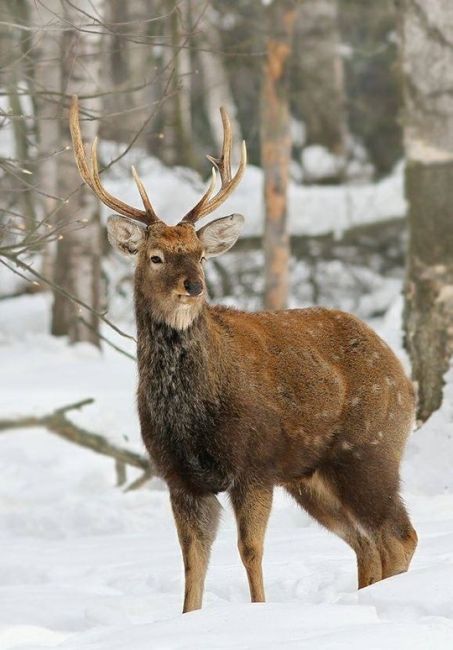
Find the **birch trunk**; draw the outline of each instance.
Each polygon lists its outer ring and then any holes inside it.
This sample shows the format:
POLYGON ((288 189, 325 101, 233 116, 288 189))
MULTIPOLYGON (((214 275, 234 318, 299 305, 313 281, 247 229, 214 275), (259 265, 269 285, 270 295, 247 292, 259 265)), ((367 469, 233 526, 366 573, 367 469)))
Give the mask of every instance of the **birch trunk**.
POLYGON ((264 176, 265 229, 264 234, 265 268, 265 307, 269 309, 284 309, 287 303, 289 283, 289 236, 287 226, 287 198, 288 176, 291 153, 290 119, 287 88, 289 63, 293 30, 296 17, 295 3, 283 1, 273 2, 267 9, 267 30, 266 53, 262 89, 261 114, 261 158, 264 176))
MULTIPOLYGON (((59 218, 67 222, 68 227, 58 242, 55 271, 55 282, 91 306, 96 311, 100 311, 101 295, 100 261, 102 255, 99 204, 93 193, 81 181, 73 156, 72 147, 68 148, 58 159, 57 185, 60 194, 67 197, 77 190, 59 212, 59 218)), ((91 33, 76 28, 79 23, 86 22, 85 16, 69 5, 63 5, 66 29, 61 33, 63 91, 68 99, 74 94, 92 96, 99 92, 100 60, 101 50, 100 35, 95 30, 91 33), (75 25, 72 29, 67 29, 68 24, 75 25)), ((56 335, 69 335, 71 342, 88 341, 96 345, 100 344, 98 333, 99 320, 95 313, 82 309, 55 291, 52 318, 52 333, 56 335), (81 322, 80 317, 89 323, 88 327, 81 322)), ((97 133, 98 121, 84 119, 82 131, 87 140, 92 142, 97 133)), ((98 98, 82 101, 83 110, 96 115, 100 113, 101 106, 98 98)), ((60 145, 69 145, 70 141, 66 110, 64 110, 61 126, 61 136, 60 145)), ((93 2, 85 0, 77 5, 79 9, 93 14, 93 2)), ((103 1, 96 0, 95 8, 98 15, 103 15, 103 1)))
POLYGON ((448 368, 453 352, 453 84, 453 6, 450 0, 403 0, 399 4, 402 66, 404 81, 405 113, 404 130, 407 161, 406 170, 406 193, 409 204, 409 222, 410 236, 405 293, 405 324, 406 344, 412 363, 413 376, 418 385, 419 402, 418 417, 424 421, 442 402, 443 376, 448 368))
MULTIPOLYGON (((19 30, 18 34, 10 38, 10 42, 7 55, 0 59, 4 62, 5 74, 5 83, 8 92, 10 108, 13 114, 17 116, 12 122, 14 133, 15 157, 17 161, 19 170, 25 168, 31 173, 32 179, 35 171, 30 152, 31 130, 29 120, 17 117, 26 113, 19 89, 33 92, 33 84, 34 70, 31 58, 28 54, 32 45, 32 36, 30 32, 19 30), (21 52, 21 61, 17 62, 17 49, 18 45, 21 52)), ((15 193, 20 197, 21 209, 25 218, 25 225, 27 229, 33 228, 36 222, 33 192, 22 183, 13 179, 15 193)), ((17 0, 13 3, 7 3, 5 10, 5 18, 10 19, 17 25, 28 25, 30 21, 30 10, 24 0, 17 0)), ((30 182, 30 177, 27 173, 26 180, 30 182)), ((7 38, 7 33, 0 36, 7 38)), ((19 176, 24 172, 18 171, 19 176)))
POLYGON ((169 165, 182 165, 191 166, 193 163, 191 131, 191 99, 190 76, 191 66, 190 61, 189 40, 190 26, 189 22, 188 3, 183 3, 177 12, 175 8, 175 0, 167 0, 166 5, 169 15, 165 20, 164 27, 165 47, 163 53, 163 63, 166 70, 166 78, 168 83, 167 92, 168 96, 164 101, 163 107, 164 121, 163 130, 164 136, 162 154, 164 161, 169 165))
POLYGON ((31 14, 32 22, 38 26, 33 35, 34 43, 33 55, 35 59, 34 86, 35 94, 34 102, 35 106, 38 137, 38 151, 39 163, 37 184, 46 193, 41 198, 41 217, 52 214, 59 204, 58 198, 58 153, 61 148, 61 128, 60 124, 61 110, 61 100, 59 95, 61 91, 61 31, 48 31, 46 27, 52 19, 52 14, 60 11, 62 3, 58 0, 49 0, 46 4, 48 11, 32 3, 33 9, 31 14))

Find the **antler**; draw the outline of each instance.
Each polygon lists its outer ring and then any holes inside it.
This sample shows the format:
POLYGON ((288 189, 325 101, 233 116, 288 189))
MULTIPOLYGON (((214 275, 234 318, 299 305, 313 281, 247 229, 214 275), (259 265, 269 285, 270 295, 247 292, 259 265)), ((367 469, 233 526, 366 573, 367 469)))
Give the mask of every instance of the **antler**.
POLYGON ((82 139, 79 118, 79 110, 78 97, 73 95, 70 111, 70 119, 69 123, 73 146, 74 155, 80 175, 84 181, 93 191, 103 203, 117 212, 122 215, 142 222, 148 225, 161 221, 154 210, 143 185, 134 167, 132 167, 132 173, 144 205, 145 210, 141 210, 125 203, 112 195, 103 187, 99 174, 97 155, 97 136, 93 142, 91 150, 91 170, 88 163, 85 150, 82 139))
POLYGON ((242 142, 240 163, 235 175, 232 178, 231 165, 231 158, 232 138, 231 125, 227 112, 222 106, 220 110, 223 125, 224 135, 222 150, 220 157, 216 158, 208 155, 207 158, 213 163, 212 176, 211 181, 207 190, 200 200, 183 218, 181 222, 187 222, 194 223, 203 217, 217 209, 227 198, 239 183, 245 171, 247 160, 247 154, 245 141, 242 142), (216 170, 220 171, 221 187, 215 196, 211 197, 216 184, 216 170))

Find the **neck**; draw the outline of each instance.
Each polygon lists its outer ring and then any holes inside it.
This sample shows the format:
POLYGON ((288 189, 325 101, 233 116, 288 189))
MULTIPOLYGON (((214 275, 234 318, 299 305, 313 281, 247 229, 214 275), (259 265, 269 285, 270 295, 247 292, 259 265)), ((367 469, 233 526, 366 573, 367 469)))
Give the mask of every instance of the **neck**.
POLYGON ((218 368, 219 343, 212 325, 209 309, 205 304, 199 315, 187 330, 178 330, 156 319, 150 309, 137 302, 139 380, 138 399, 143 415, 142 434, 148 447, 155 450, 156 458, 164 457, 177 475, 184 477, 194 488, 216 492, 223 490, 231 483, 231 468, 225 466, 226 453, 219 453, 219 444, 216 434, 225 418, 228 408, 228 377, 218 368))
POLYGON ((152 369, 156 377, 166 376, 174 378, 184 372, 190 372, 194 375, 206 373, 211 339, 209 324, 209 307, 204 303, 199 313, 190 325, 184 329, 179 329, 163 321, 154 311, 137 288, 135 298, 138 341, 137 350, 139 365, 139 373, 147 375, 152 369))

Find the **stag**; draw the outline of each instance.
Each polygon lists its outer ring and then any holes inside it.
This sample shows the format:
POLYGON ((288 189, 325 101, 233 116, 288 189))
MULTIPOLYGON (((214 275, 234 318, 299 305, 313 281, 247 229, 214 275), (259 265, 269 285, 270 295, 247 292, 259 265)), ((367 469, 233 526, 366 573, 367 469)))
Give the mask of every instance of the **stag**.
POLYGON ((131 169, 145 209, 137 209, 112 196, 101 184, 94 140, 90 165, 81 137, 78 103, 75 97, 69 114, 75 157, 81 176, 101 201, 115 212, 107 222, 109 242, 123 254, 136 257, 135 284, 135 307, 138 336, 138 408, 143 442, 168 488, 183 558, 185 573, 184 613, 200 608, 211 546, 218 527, 220 507, 216 494, 228 492, 237 522, 239 552, 247 573, 252 603, 265 601, 262 571, 263 542, 271 506, 274 486, 281 486, 319 523, 342 538, 356 552, 359 588, 407 570, 418 541, 399 492, 399 467, 405 443, 414 422, 415 392, 394 352, 365 324, 352 315, 334 309, 314 308, 250 313, 207 303, 204 261, 231 248, 239 236, 244 219, 238 213, 219 218, 196 230, 197 221, 219 207, 237 186, 246 168, 246 149, 243 143, 239 167, 233 176, 230 164, 232 137, 227 113, 220 109, 225 134, 220 158, 212 158, 213 177, 204 195, 176 226, 168 226, 158 217, 135 170, 131 169), (220 188, 216 191, 216 172, 220 175, 220 188))

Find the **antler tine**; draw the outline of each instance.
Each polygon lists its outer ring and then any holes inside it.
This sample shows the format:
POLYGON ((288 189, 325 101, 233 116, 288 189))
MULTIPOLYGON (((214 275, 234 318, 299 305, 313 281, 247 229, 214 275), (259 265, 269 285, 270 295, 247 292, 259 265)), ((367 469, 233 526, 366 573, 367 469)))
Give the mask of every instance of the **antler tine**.
MULTIPOLYGON (((91 169, 89 167, 82 139, 79 118, 79 110, 78 97, 73 95, 70 111, 70 128, 75 158, 81 177, 99 198, 103 203, 117 212, 122 215, 142 222, 148 225, 159 220, 150 203, 143 186, 142 182, 138 179, 140 184, 139 189, 146 210, 141 210, 129 205, 112 195, 106 190, 102 184, 99 174, 97 155, 97 137, 94 139, 91 150, 91 169)), ((138 174, 133 176, 137 178, 138 174)))
POLYGON ((214 188, 212 181, 208 189, 199 202, 186 214, 182 220, 184 222, 194 223, 204 216, 212 212, 223 203, 239 183, 245 171, 247 160, 247 155, 245 141, 242 142, 240 163, 235 175, 232 178, 231 165, 232 133, 230 121, 227 112, 222 106, 220 110, 221 114, 224 134, 221 156, 218 158, 208 155, 207 157, 213 165, 213 171, 218 170, 221 178, 221 187, 215 196, 211 198, 212 192, 214 188))
POLYGON ((144 186, 134 166, 131 167, 133 176, 139 192, 146 211, 149 216, 153 222, 159 222, 160 220, 155 211, 150 201, 144 186))
POLYGON ((189 222, 194 223, 198 220, 200 212, 203 208, 208 202, 214 190, 216 184, 217 176, 216 169, 213 165, 211 179, 208 187, 206 191, 196 205, 186 214, 182 220, 184 222, 189 222))
POLYGON ((98 138, 96 137, 93 142, 91 150, 92 178, 95 192, 103 203, 123 215, 143 222, 149 225, 150 221, 148 218, 147 212, 134 207, 127 204, 110 194, 103 186, 99 174, 97 154, 97 146, 98 138))
POLYGON ((231 124, 227 113, 224 107, 221 107, 220 110, 224 134, 221 156, 217 160, 214 156, 207 155, 207 157, 219 171, 222 183, 231 181, 231 160, 232 138, 231 124))

